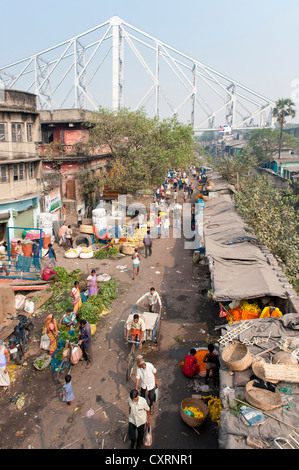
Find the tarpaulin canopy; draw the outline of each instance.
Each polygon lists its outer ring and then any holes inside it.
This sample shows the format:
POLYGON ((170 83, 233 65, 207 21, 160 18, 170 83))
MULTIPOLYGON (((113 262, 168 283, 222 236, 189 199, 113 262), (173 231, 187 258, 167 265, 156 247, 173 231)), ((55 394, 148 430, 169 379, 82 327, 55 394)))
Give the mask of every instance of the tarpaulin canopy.
POLYGON ((227 259, 213 256, 210 263, 213 297, 215 301, 224 301, 248 299, 257 298, 267 296, 271 296, 283 298, 287 298, 286 292, 273 269, 265 262, 258 259, 254 260, 245 260, 227 259))
POLYGON ((211 275, 213 299, 217 301, 226 301, 247 299, 268 296, 287 298, 286 292, 274 269, 270 265, 258 245, 256 237, 246 231, 246 225, 242 218, 237 214, 234 204, 228 194, 211 199, 205 203, 204 214, 204 237, 205 251, 209 264, 211 275))

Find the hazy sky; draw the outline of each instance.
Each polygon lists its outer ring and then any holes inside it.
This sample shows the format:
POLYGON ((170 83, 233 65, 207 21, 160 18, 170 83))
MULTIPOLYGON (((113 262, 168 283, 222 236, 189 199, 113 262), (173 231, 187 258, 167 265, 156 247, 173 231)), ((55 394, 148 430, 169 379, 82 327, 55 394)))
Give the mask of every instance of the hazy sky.
POLYGON ((166 43, 273 100, 283 97, 291 97, 296 100, 297 117, 295 121, 299 122, 299 96, 294 85, 299 89, 299 30, 298 26, 299 12, 299 0, 252 0, 248 1, 234 0, 215 0, 210 2, 201 0, 152 0, 147 2, 140 0, 53 0, 46 2, 31 0, 26 2, 18 0, 11 2, 0 0, 0 40, 1 44, 0 67, 36 53, 79 34, 104 22, 115 15, 166 43))

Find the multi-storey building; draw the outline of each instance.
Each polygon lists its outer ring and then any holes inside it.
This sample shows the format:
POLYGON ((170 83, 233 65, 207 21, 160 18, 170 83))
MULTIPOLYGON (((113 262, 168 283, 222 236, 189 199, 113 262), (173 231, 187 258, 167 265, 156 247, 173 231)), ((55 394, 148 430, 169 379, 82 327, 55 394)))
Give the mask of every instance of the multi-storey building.
MULTIPOLYGON (((40 211, 41 179, 41 160, 38 153, 38 143, 40 139, 40 133, 39 114, 37 108, 37 100, 36 95, 30 93, 12 90, 0 89, 0 96, 0 241, 6 239, 6 227, 24 227, 33 228, 37 226, 37 218, 40 211)), ((12 230, 10 236, 21 237, 21 230, 12 230)))
POLYGON ((110 153, 109 148, 104 145, 95 152, 90 152, 87 145, 88 139, 88 129, 84 126, 91 114, 90 111, 75 109, 68 110, 40 111, 41 141, 39 148, 39 152, 43 160, 42 171, 44 188, 48 193, 48 195, 60 193, 61 202, 66 205, 68 213, 76 214, 78 209, 82 206, 78 180, 78 176, 82 170, 91 170, 97 172, 104 171, 107 162, 106 160, 110 153))

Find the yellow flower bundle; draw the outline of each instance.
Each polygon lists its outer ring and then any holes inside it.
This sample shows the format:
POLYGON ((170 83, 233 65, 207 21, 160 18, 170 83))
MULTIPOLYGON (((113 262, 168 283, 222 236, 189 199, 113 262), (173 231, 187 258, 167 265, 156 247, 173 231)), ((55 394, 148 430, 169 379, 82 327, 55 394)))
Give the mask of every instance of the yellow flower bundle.
POLYGON ((212 422, 216 422, 219 427, 220 419, 220 415, 222 410, 222 406, 221 401, 220 399, 211 395, 207 396, 203 396, 202 398, 206 400, 208 400, 207 405, 209 409, 209 411, 210 417, 212 422))
POLYGON ((191 407, 193 406, 189 407, 185 407, 184 410, 184 411, 187 410, 193 413, 194 418, 203 418, 204 416, 202 411, 195 407, 191 407))
POLYGON ((243 300, 240 304, 241 309, 245 311, 256 312, 254 313, 260 314, 261 312, 261 310, 257 303, 258 302, 249 302, 245 300, 243 300))

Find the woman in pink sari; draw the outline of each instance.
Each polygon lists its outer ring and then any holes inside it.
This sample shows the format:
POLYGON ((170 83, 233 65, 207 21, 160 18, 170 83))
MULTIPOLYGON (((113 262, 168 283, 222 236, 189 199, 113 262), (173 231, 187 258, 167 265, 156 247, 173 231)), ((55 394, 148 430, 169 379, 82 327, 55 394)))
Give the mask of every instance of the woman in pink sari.
POLYGON ((98 293, 98 291, 97 278, 96 273, 94 269, 91 272, 91 276, 87 279, 89 279, 88 290, 88 292, 89 296, 93 295, 97 295, 98 293))
POLYGON ((79 287, 79 283, 77 280, 74 284, 74 286, 72 289, 71 293, 71 297, 73 305, 73 310, 77 317, 79 309, 82 305, 81 294, 79 287))

